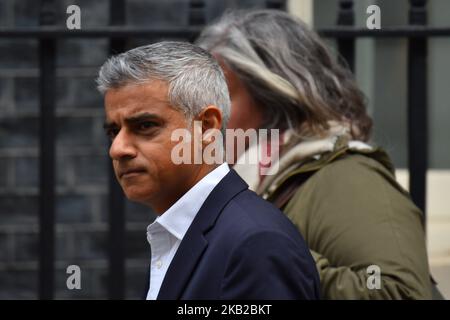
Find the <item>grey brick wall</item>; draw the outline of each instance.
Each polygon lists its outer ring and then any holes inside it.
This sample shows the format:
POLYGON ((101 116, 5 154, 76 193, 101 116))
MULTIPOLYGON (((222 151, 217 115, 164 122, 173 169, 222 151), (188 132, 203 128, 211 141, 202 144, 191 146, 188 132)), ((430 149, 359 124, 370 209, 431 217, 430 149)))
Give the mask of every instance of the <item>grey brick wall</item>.
MULTIPOLYGON (((107 299, 107 247, 108 225, 107 191, 108 171, 107 144, 103 131, 103 101, 96 91, 94 80, 98 69, 108 55, 108 41, 100 39, 64 39, 57 42, 56 129, 56 244, 56 261, 55 290, 57 299, 107 299), (66 267, 72 263, 81 267, 81 290, 68 290, 66 286, 66 267)), ((0 278, 0 299, 37 299, 38 279, 38 202, 39 188, 38 127, 39 123, 38 42, 32 39, 0 39, 0 278)), ((126 298, 131 299, 141 298, 145 283, 149 252, 145 233, 146 227, 154 217, 149 209, 126 201, 126 298)), ((128 0, 127 5, 127 20, 130 25, 187 25, 188 0, 159 1, 155 0, 128 0)), ((109 0, 63 0, 54 2, 58 26, 65 26, 66 9, 69 4, 80 5, 82 28, 108 25, 109 0)), ((39 22, 39 1, 29 0, 0 0, 0 27, 38 26, 39 22)), ((263 1, 225 1, 206 1, 207 18, 211 19, 218 15, 227 7, 243 7, 262 6, 263 1)), ((134 46, 137 42, 133 40, 129 46, 134 46)))

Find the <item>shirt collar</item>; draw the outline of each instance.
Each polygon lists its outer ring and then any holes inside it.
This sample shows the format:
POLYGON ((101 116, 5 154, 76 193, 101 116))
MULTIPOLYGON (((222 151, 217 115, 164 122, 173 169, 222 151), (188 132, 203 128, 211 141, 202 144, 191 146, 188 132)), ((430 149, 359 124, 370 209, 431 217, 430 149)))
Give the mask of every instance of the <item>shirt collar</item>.
POLYGON ((209 195, 216 186, 230 170, 227 163, 223 163, 205 176, 160 216, 156 218, 154 222, 148 226, 147 230, 149 234, 149 238, 160 229, 159 226, 163 228, 179 240, 182 240, 195 217, 198 212, 209 195))

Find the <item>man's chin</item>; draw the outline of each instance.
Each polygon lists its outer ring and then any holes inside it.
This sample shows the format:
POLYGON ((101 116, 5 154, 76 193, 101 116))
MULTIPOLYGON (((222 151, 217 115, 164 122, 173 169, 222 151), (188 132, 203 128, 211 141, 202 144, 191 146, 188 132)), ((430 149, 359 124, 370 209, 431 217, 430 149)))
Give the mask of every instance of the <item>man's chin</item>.
POLYGON ((148 198, 140 197, 133 197, 127 196, 127 199, 132 202, 137 203, 144 206, 149 207, 153 210, 153 206, 151 202, 148 198))
POLYGON ((128 188, 123 190, 128 200, 139 203, 147 205, 149 205, 149 194, 151 194, 152 193, 148 191, 146 192, 139 190, 134 190, 134 188, 128 188))

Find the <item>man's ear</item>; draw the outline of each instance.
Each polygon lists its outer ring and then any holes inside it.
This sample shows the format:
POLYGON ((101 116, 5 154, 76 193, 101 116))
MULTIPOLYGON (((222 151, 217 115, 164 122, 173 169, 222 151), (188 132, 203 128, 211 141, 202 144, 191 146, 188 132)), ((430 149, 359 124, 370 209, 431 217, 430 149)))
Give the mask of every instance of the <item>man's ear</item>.
MULTIPOLYGON (((201 113, 197 116, 197 120, 202 122, 202 132, 204 133, 210 129, 215 129, 220 131, 222 126, 222 112, 217 106, 213 105, 209 105, 201 111, 201 113)), ((203 134, 203 143, 207 143, 211 142, 212 134, 203 134)))

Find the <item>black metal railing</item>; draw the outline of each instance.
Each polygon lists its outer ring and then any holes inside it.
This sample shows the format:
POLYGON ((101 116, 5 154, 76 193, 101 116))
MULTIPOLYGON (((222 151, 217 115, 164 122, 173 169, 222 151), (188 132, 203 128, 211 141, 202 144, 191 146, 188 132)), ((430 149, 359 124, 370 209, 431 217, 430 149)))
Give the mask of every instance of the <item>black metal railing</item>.
MULTIPOLYGON (((56 55, 56 43, 54 39, 50 38, 42 38, 39 43, 39 67, 40 71, 39 75, 40 97, 40 124, 39 128, 40 144, 40 156, 39 160, 40 166, 40 181, 39 218, 39 225, 40 229, 39 236, 40 241, 39 252, 39 297, 45 299, 49 299, 53 298, 54 278, 54 267, 55 227, 55 138, 55 97, 56 75, 55 69, 56 55)), ((42 3, 40 15, 40 24, 43 26, 52 26, 55 22, 55 14, 53 10, 52 3, 48 1, 42 3)))
MULTIPOLYGON (((55 185, 54 173, 55 163, 55 76, 56 40, 72 38, 110 38, 110 52, 117 53, 124 50, 128 39, 133 38, 178 37, 192 40, 200 31, 205 22, 205 8, 204 1, 190 0, 189 19, 190 26, 185 28, 127 27, 125 19, 125 0, 110 0, 110 26, 85 30, 68 30, 55 24, 55 18, 53 0, 42 0, 40 20, 42 26, 35 28, 0 28, 0 38, 31 38, 39 40, 40 74, 40 183, 39 221, 40 231, 39 296, 42 299, 53 299, 54 295, 55 185)), ((375 38, 408 38, 408 167, 410 175, 410 190, 414 201, 425 213, 426 175, 428 154, 426 73, 427 59, 427 44, 430 37, 450 37, 450 27, 440 28, 426 27, 426 0, 410 0, 409 25, 401 27, 387 27, 380 30, 371 30, 354 27, 353 1, 340 1, 336 27, 318 30, 322 36, 337 39, 339 53, 353 71, 355 63, 355 40, 362 37, 375 38)), ((114 299, 124 299, 125 277, 125 254, 124 250, 125 234, 124 197, 110 169, 109 198, 109 298, 114 299)), ((285 1, 266 1, 266 7, 285 9, 285 1)))

